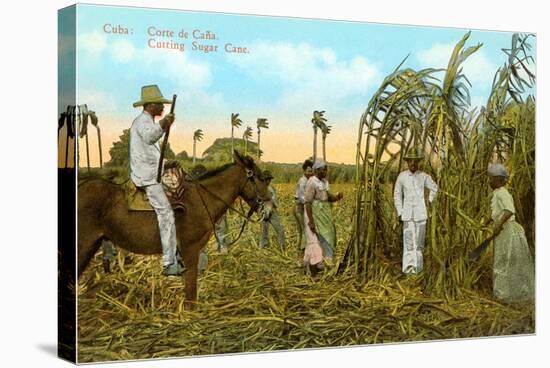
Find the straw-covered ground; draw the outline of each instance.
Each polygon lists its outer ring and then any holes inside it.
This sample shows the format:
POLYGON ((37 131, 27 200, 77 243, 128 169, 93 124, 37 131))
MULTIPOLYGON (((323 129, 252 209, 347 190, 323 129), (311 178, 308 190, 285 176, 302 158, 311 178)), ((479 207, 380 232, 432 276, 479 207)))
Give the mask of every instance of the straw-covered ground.
MULTIPOLYGON (((78 298, 78 356, 80 362, 103 361, 275 350, 455 338, 534 333, 534 305, 528 304, 507 306, 496 302, 490 295, 490 285, 481 285, 478 290, 464 290, 460 300, 447 300, 431 295, 429 290, 425 290, 422 278, 403 278, 399 272, 399 258, 389 259, 389 266, 397 270, 380 282, 362 281, 350 274, 334 275, 334 267, 315 279, 304 273, 296 243, 296 232, 291 212, 293 185, 277 185, 282 205, 280 210, 287 233, 288 245, 286 252, 280 252, 273 238, 271 248, 257 249, 259 224, 251 224, 226 256, 216 254, 213 240, 208 246, 209 264, 207 270, 199 279, 199 303, 195 311, 183 310, 183 281, 179 278, 168 278, 161 276, 160 256, 138 256, 119 250, 110 274, 104 275, 101 265, 101 253, 98 253, 79 283, 78 298)), ((339 237, 338 250, 341 254, 349 236, 353 201, 352 186, 333 187, 337 190, 344 190, 346 199, 334 207, 339 237)), ((242 220, 232 215, 230 222, 233 235, 242 220)))

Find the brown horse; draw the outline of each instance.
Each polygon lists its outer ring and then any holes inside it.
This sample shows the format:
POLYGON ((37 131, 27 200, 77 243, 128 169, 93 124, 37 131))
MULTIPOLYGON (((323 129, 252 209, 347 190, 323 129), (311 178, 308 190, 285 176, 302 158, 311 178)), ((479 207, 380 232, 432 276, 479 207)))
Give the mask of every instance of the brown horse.
MULTIPOLYGON (((183 200, 186 208, 186 212, 175 211, 176 230, 178 239, 178 248, 186 268, 185 277, 185 305, 190 308, 197 299, 197 281, 199 253, 206 244, 214 229, 214 224, 228 209, 240 195, 252 208, 262 201, 271 206, 271 198, 259 168, 249 156, 244 157, 234 151, 235 163, 220 168, 208 174, 198 182, 191 182, 186 184, 183 200)), ((100 179, 92 179, 81 184, 78 189, 78 275, 80 276, 96 252, 104 238, 109 239, 120 247, 134 253, 143 254, 161 254, 162 250, 156 214, 152 211, 129 211, 123 189, 119 185, 100 179)))

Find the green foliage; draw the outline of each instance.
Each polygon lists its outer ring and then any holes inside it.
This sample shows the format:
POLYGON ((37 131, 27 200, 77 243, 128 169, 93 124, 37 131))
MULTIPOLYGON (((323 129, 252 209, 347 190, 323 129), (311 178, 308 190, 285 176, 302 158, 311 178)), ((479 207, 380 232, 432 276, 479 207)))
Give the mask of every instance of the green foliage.
POLYGON ((175 156, 176 161, 177 160, 184 161, 184 160, 188 160, 191 158, 185 150, 180 152, 175 156))
MULTIPOLYGON (((218 163, 221 164, 227 163, 232 161, 232 152, 231 148, 233 144, 234 149, 240 152, 244 152, 245 148, 245 140, 237 138, 233 139, 233 143, 231 138, 219 138, 214 141, 212 145, 205 150, 203 154, 203 158, 205 161, 218 163)), ((257 156, 257 144, 254 142, 248 142, 247 145, 248 154, 253 156, 257 156)))
POLYGON ((202 129, 199 129, 195 131, 193 135, 193 140, 196 141, 202 141, 203 137, 204 137, 204 133, 203 133, 202 129))
POLYGON ((242 125, 242 121, 239 117, 238 119, 239 114, 237 113, 232 113, 231 116, 231 123, 232 127, 237 127, 237 128, 241 126, 242 125))
POLYGON ((123 134, 119 136, 119 141, 115 141, 109 151, 110 156, 111 160, 105 163, 105 166, 110 167, 123 167, 128 165, 128 160, 129 134, 129 129, 123 130, 123 134))
POLYGON ((269 128, 269 124, 266 118, 258 118, 257 121, 257 125, 258 133, 263 127, 263 129, 267 129, 269 128))
MULTIPOLYGON (((109 153, 111 157, 111 160, 105 163, 105 166, 110 167, 124 167, 128 166, 129 152, 129 138, 130 130, 128 129, 123 130, 123 134, 119 136, 119 140, 114 142, 112 146, 109 150, 109 153)), ((165 159, 175 159, 175 154, 171 148, 169 141, 168 143, 165 155, 165 159)), ((159 140, 159 144, 163 143, 159 140)), ((163 139, 161 136, 161 140, 163 139)))

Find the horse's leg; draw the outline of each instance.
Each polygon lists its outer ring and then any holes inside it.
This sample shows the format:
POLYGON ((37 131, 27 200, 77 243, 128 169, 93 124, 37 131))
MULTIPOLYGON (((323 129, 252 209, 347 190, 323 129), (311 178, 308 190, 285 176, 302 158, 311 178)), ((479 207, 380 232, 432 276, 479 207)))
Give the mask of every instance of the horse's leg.
POLYGON ((78 245, 78 277, 81 275, 100 246, 101 242, 102 235, 98 232, 90 232, 86 234, 79 234, 78 245))
POLYGON ((198 267, 198 263, 200 248, 195 245, 186 249, 182 252, 182 256, 186 270, 185 273, 185 299, 184 303, 185 309, 194 309, 197 298, 197 289, 198 267))

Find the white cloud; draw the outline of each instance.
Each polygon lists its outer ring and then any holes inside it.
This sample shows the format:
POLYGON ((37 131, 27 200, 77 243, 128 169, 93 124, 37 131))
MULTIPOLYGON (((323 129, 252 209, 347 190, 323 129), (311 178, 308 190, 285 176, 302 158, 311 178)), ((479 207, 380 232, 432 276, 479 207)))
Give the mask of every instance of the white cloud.
POLYGON ((78 89, 78 104, 87 104, 90 110, 94 110, 96 106, 101 106, 102 110, 111 113, 116 112, 120 107, 116 105, 116 101, 110 93, 89 89, 78 89))
POLYGON ((113 54, 114 59, 122 63, 126 63, 132 61, 130 60, 135 60, 136 49, 132 43, 126 40, 115 40, 109 48, 110 52, 113 54))
MULTIPOLYGON (((462 63, 463 72, 474 87, 479 84, 483 84, 483 88, 490 88, 495 73, 499 66, 493 62, 484 54, 483 47, 471 55, 462 63)), ((429 49, 418 52, 417 57, 422 67, 446 68, 455 46, 454 44, 446 44, 436 43, 429 49)))
MULTIPOLYGON (((150 48, 146 45, 137 48, 131 41, 117 37, 108 37, 98 31, 85 33, 79 36, 79 54, 81 58, 91 68, 86 72, 91 73, 102 65, 98 62, 99 58, 111 58, 104 61, 110 64, 122 64, 126 66, 121 70, 131 79, 143 84, 157 83, 159 75, 170 79, 174 89, 178 94, 178 105, 192 106, 199 111, 208 111, 213 106, 222 107, 225 101, 220 93, 208 91, 212 81, 212 66, 207 62, 192 58, 186 53, 173 49, 150 48)), ((89 90, 81 94, 86 96, 86 101, 94 101, 93 106, 101 105, 109 111, 117 100, 116 95, 107 96, 107 91, 93 91, 89 90)), ((163 91, 167 96, 171 91, 163 91)), ((140 94, 138 90, 136 96, 140 94)))
POLYGON ((104 34, 103 34, 98 31, 94 31, 92 32, 80 34, 78 38, 78 43, 77 47, 79 54, 82 53, 92 58, 96 58, 100 56, 107 46, 107 40, 104 34))
POLYGON ((191 58, 186 54, 174 49, 156 49, 150 48, 145 45, 141 48, 136 48, 132 42, 124 39, 108 37, 97 31, 86 33, 79 35, 79 43, 78 48, 79 54, 85 60, 93 59, 90 62, 93 66, 96 62, 95 58, 102 56, 109 55, 115 63, 129 64, 128 70, 135 68, 133 62, 139 61, 140 71, 144 64, 153 70, 157 70, 170 76, 179 86, 186 89, 193 88, 203 88, 209 85, 212 79, 211 72, 211 66, 206 62, 200 62, 191 58))
POLYGON ((250 54, 229 55, 229 61, 243 69, 247 73, 264 80, 269 83, 268 78, 275 80, 274 83, 282 84, 282 95, 279 102, 285 109, 313 110, 322 107, 327 109, 342 102, 347 98, 365 95, 369 87, 373 86, 380 76, 378 69, 364 57, 356 57, 350 60, 339 60, 337 55, 331 48, 316 48, 306 43, 294 44, 286 42, 258 42, 250 46, 250 54))

